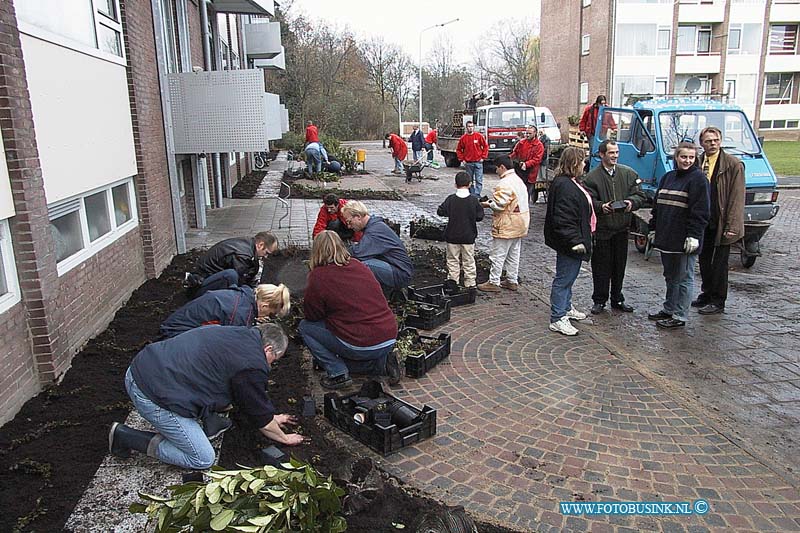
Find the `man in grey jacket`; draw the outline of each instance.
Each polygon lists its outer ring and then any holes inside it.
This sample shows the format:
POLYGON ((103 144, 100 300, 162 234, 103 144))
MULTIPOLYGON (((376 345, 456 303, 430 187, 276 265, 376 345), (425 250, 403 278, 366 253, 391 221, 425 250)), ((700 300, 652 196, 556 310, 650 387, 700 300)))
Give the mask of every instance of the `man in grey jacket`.
POLYGON ((622 287, 627 261, 629 230, 631 222, 631 212, 639 208, 645 202, 645 197, 639 185, 641 181, 634 170, 624 165, 618 165, 619 149, 616 143, 606 139, 598 147, 602 162, 585 177, 584 184, 593 197, 593 205, 597 218, 591 261, 594 290, 592 296, 594 304, 591 310, 593 314, 602 313, 610 296, 611 307, 624 312, 633 312, 633 307, 625 303, 622 287))

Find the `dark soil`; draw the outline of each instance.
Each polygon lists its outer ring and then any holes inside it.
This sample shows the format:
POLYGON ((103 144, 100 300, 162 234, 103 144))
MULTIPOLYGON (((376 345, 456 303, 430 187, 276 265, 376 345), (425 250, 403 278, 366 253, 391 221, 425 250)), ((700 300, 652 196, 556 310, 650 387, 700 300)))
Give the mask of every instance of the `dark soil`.
POLYGON ((266 175, 266 171, 252 171, 252 172, 241 178, 239 180, 232 190, 232 197, 239 199, 252 199, 266 175))
MULTIPOLYGON (((191 252, 175 258, 158 279, 148 281, 137 289, 106 330, 88 343, 75 358, 63 381, 28 402, 14 419, 0 429, 0 531, 42 532, 60 531, 107 453, 107 432, 111 422, 123 420, 132 407, 123 387, 123 376, 131 360, 140 349, 157 338, 159 325, 167 315, 186 301, 181 286, 184 272, 191 270, 198 254, 191 252)), ((442 513, 447 509, 437 502, 416 493, 384 473, 374 471, 370 477, 378 480, 382 489, 363 511, 347 517, 350 531, 363 532, 397 531, 390 523, 403 523, 410 532, 426 513, 442 513)), ((311 439, 309 443, 289 450, 295 457, 314 464, 324 474, 330 474, 350 490, 373 469, 371 462, 338 443, 334 436, 336 431, 318 411, 317 417, 301 418, 301 432, 311 439)), ((293 340, 286 355, 273 366, 270 396, 279 411, 300 414, 303 396, 308 396, 306 366, 299 344, 293 340)), ((224 466, 259 464, 258 451, 270 444, 234 412, 235 427, 225 434, 220 462, 224 466)), ((267 259, 262 282, 284 282, 295 297, 301 297, 305 286, 307 251, 290 250, 267 259)), ((417 285, 440 283, 444 277, 439 266, 444 263, 442 250, 431 248, 414 253, 417 285)), ((506 533, 510 530, 480 523, 479 531, 491 533, 506 533)), ((478 274, 487 277, 484 263, 478 274)))
MULTIPOLYGON (((351 189, 342 190, 342 194, 348 199, 359 200, 401 200, 402 198, 395 190, 351 189)), ((336 189, 309 186, 302 184, 293 184, 291 191, 291 197, 298 199, 317 199, 321 200, 325 194, 332 192, 337 192, 336 189)))

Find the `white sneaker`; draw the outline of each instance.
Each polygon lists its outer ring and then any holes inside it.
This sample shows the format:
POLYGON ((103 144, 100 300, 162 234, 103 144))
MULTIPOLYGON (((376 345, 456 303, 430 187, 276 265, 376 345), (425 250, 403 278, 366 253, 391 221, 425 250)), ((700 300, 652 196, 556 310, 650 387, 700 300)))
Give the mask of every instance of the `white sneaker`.
POLYGON ((577 335, 579 332, 570 322, 569 318, 565 316, 555 322, 549 324, 549 330, 560 333, 564 335, 571 336, 577 335))
POLYGON ((579 321, 587 318, 586 314, 577 310, 573 307, 566 313, 566 315, 565 316, 570 319, 579 321))

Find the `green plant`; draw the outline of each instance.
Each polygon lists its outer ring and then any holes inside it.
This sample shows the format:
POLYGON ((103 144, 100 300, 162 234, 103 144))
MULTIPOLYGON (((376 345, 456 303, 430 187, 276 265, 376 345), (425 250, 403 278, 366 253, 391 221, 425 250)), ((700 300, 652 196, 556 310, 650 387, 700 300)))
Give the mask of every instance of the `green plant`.
POLYGON ((129 510, 134 513, 146 513, 157 522, 156 533, 185 533, 197 531, 212 531, 258 533, 273 531, 294 531, 336 533, 346 531, 346 520, 340 515, 343 490, 332 481, 331 477, 324 478, 310 465, 293 459, 284 465, 285 470, 268 465, 257 469, 227 470, 215 467, 207 474, 211 480, 207 483, 192 482, 168 487, 172 496, 164 497, 140 493, 140 497, 150 503, 133 503, 129 510))
POLYGON ((571 126, 578 126, 580 122, 580 117, 577 115, 569 115, 567 118, 568 124, 571 126))
POLYGON ((299 154, 303 152, 305 143, 305 139, 304 134, 289 132, 283 134, 282 138, 274 143, 274 147, 283 149, 290 150, 296 154, 299 154))
POLYGON ((336 152, 331 152, 336 159, 341 163, 343 173, 348 174, 356 173, 357 170, 356 151, 351 148, 342 146, 336 152))

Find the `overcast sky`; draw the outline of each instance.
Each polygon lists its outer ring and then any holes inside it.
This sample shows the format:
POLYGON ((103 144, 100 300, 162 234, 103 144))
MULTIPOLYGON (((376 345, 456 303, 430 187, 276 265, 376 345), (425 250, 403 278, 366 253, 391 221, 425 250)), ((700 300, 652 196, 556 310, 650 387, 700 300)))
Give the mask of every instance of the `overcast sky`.
POLYGON ((474 42, 488 30, 502 31, 501 21, 510 18, 521 19, 538 28, 540 0, 497 0, 493 1, 455 0, 294 0, 293 13, 301 12, 310 17, 327 21, 341 28, 346 26, 358 37, 382 36, 388 41, 400 45, 416 63, 420 54, 419 43, 420 31, 427 27, 459 18, 460 20, 444 27, 427 30, 423 34, 423 57, 439 35, 446 35, 454 44, 456 62, 470 63, 474 42))

